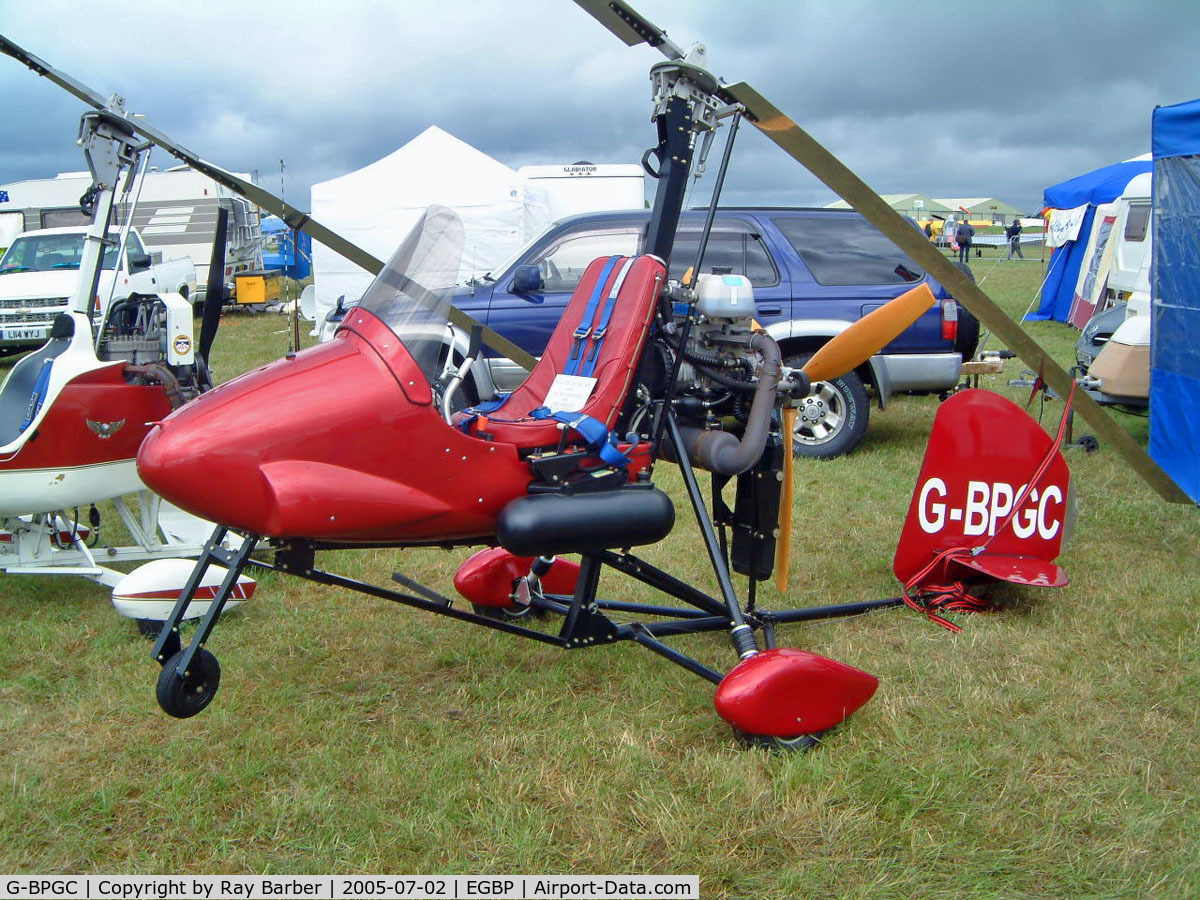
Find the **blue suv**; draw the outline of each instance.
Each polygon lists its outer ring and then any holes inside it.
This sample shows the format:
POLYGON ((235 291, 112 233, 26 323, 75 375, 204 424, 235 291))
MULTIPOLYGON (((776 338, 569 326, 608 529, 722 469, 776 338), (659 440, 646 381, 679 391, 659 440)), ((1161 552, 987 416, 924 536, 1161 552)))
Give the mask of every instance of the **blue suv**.
MULTIPOLYGON (((785 208, 723 208, 718 210, 702 270, 746 275, 753 285, 759 323, 778 341, 788 365, 798 366, 815 350, 854 321, 920 282, 928 283, 938 302, 904 333, 856 371, 829 382, 818 383, 801 405, 792 444, 796 455, 828 459, 851 451, 863 439, 869 419, 868 385, 872 387, 881 410, 892 392, 947 392, 959 382, 962 361, 973 356, 979 333, 978 321, 859 214, 848 210, 785 208)), ((456 294, 454 304, 535 356, 541 354, 588 262, 602 255, 642 253, 649 211, 590 213, 559 220, 504 266, 475 280, 456 294)), ((475 369, 475 393, 482 398, 517 386, 526 372, 507 359, 491 356, 475 369)), ((691 210, 681 217, 669 277, 679 279, 694 264, 705 213, 691 210)))

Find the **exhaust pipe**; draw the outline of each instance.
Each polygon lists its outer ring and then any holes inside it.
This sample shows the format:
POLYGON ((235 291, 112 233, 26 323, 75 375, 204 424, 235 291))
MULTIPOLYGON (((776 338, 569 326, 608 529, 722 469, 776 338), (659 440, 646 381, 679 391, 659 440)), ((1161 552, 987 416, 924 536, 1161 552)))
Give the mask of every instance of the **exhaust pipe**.
POLYGON ((751 338, 750 347, 763 355, 763 362, 746 427, 740 439, 730 432, 681 426, 680 430, 691 464, 718 474, 730 476, 738 475, 750 469, 763 453, 768 435, 771 416, 776 404, 777 389, 782 375, 781 353, 776 341, 768 335, 760 332, 751 338))

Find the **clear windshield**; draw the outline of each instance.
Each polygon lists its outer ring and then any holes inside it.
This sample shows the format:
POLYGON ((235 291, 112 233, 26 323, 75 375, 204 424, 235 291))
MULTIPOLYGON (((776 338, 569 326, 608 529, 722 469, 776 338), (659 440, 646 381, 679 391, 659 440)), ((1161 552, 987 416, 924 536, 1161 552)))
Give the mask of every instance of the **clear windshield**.
POLYGON ((433 205, 425 213, 368 288, 358 305, 384 321, 400 339, 431 383, 438 379, 446 363, 445 345, 452 342, 448 316, 465 241, 462 222, 453 210, 433 205))

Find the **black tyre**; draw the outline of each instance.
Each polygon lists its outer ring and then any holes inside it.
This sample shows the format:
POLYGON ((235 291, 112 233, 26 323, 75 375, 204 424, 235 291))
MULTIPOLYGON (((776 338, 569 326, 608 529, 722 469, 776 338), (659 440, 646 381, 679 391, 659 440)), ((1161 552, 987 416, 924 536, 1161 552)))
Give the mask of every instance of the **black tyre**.
MULTIPOLYGON (((851 452, 861 441, 866 433, 869 417, 869 399, 864 385, 857 373, 851 372, 836 379, 814 383, 809 395, 800 402, 793 438, 793 456, 821 459, 831 459, 851 452)), ((808 360, 808 354, 786 359, 786 365, 798 369, 808 360)))
POLYGON ((802 753, 810 751, 819 745, 825 732, 819 732, 789 739, 760 735, 753 735, 733 728, 735 737, 746 746, 760 748, 772 751, 787 753, 802 753))
POLYGON ((215 696, 220 682, 220 666, 215 656, 205 649, 200 649, 194 658, 186 677, 180 676, 176 670, 185 650, 181 650, 170 657, 160 672, 156 687, 156 697, 163 711, 176 718, 190 718, 206 708, 215 696))
MULTIPOLYGON (((980 336, 980 324, 978 318, 963 306, 961 302, 955 301, 958 308, 958 321, 957 336, 955 341, 954 350, 960 353, 964 362, 969 361, 973 358, 978 347, 980 336)), ((969 266, 960 262, 954 262, 955 267, 961 270, 968 279, 974 282, 975 278, 969 266)))
POLYGON ((139 632, 143 636, 152 639, 157 639, 164 624, 163 620, 137 618, 135 622, 139 632))
POLYGON ((514 622, 524 619, 540 619, 544 614, 542 610, 529 606, 514 605, 510 607, 495 607, 472 604, 472 611, 481 617, 497 621, 514 622))

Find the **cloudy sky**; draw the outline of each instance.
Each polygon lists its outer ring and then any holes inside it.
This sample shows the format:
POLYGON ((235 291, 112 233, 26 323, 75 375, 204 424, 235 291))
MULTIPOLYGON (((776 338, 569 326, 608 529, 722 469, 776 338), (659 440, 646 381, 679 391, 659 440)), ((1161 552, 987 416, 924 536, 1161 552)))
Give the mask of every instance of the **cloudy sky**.
MULTIPOLYGON (((207 0, 203 3, 130 0, 0 2, 0 33, 103 94, 121 93, 131 109, 206 159, 235 171, 258 171, 262 185, 307 209, 309 185, 369 164, 435 124, 509 165, 636 162, 653 142, 647 71, 661 56, 647 47, 627 48, 569 0, 207 0)), ((882 193, 920 192, 935 197, 997 197, 1029 212, 1040 208, 1042 188, 1094 168, 1147 152, 1151 108, 1200 97, 1200 4, 1187 0, 1006 0, 981 5, 964 0, 637 0, 633 5, 683 47, 705 41, 712 70, 729 81, 747 80, 882 193)), ((82 104, 19 64, 0 55, 0 184, 85 167, 74 140, 82 104)), ((724 199, 728 204, 821 205, 836 198, 761 136, 744 128, 724 199)))

